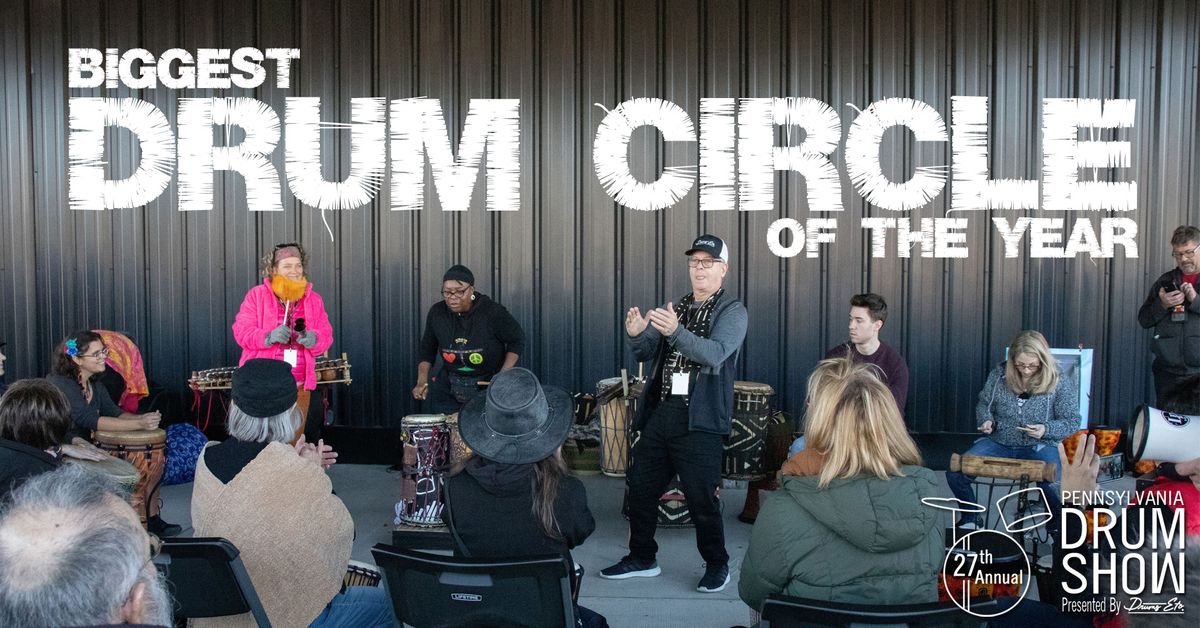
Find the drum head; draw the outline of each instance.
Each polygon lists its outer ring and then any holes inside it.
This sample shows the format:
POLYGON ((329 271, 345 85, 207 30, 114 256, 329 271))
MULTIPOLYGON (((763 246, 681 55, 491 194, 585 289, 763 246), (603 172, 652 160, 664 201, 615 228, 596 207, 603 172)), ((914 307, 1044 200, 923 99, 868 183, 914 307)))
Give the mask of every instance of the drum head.
POLYGON ((165 443, 166 439, 166 432, 162 429, 154 429, 152 430, 120 431, 108 431, 98 430, 94 431, 94 438, 98 443, 110 445, 141 445, 165 443))
POLYGON ((734 386, 735 393, 757 394, 764 395, 771 395, 775 394, 773 387, 768 384, 748 381, 735 381, 734 386))
POLYGON ((418 414, 414 415, 408 415, 402 418, 401 423, 402 427, 410 426, 415 427, 424 427, 437 425, 446 423, 447 416, 443 414, 418 414))

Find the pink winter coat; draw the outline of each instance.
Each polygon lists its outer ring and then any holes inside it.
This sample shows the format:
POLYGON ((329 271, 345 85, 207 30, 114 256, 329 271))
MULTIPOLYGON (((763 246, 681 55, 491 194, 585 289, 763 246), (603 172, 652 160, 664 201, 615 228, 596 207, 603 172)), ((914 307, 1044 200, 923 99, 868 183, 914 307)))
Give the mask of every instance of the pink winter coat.
POLYGON ((305 296, 292 305, 293 313, 289 313, 293 322, 298 318, 305 318, 305 329, 316 333, 317 341, 313 348, 307 349, 293 340, 289 345, 275 344, 264 346, 264 341, 270 332, 284 322, 284 306, 274 294, 268 277, 263 283, 249 290, 241 305, 232 328, 235 340, 243 350, 238 366, 253 358, 263 358, 283 360, 285 349, 297 349, 297 363, 294 372, 298 383, 302 382, 305 390, 314 390, 316 385, 315 366, 316 358, 326 352, 333 343, 332 330, 322 298, 315 291, 310 282, 305 296))

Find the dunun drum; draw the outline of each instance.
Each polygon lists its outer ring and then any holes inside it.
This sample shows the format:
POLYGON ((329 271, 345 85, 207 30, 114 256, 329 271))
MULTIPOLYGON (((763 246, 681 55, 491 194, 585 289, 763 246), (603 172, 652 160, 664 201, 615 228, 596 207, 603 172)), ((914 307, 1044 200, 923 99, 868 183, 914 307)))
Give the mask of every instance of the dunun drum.
POLYGON ((130 497, 130 504, 138 514, 143 526, 146 526, 149 511, 162 480, 166 464, 166 433, 163 429, 116 432, 97 430, 93 434, 98 447, 113 456, 129 463, 135 467, 139 476, 135 487, 130 497))
POLYGON ((600 467, 603 474, 615 477, 624 477, 628 466, 628 453, 630 449, 629 431, 630 417, 636 410, 636 397, 631 384, 628 398, 623 395, 618 389, 623 385, 620 377, 602 379, 598 384, 596 397, 600 415, 601 434, 600 451, 600 467))
POLYGON ((431 415, 408 415, 401 420, 403 446, 401 482, 401 501, 399 505, 399 518, 403 524, 420 526, 442 526, 441 513, 443 506, 441 499, 441 487, 450 456, 450 431, 444 414, 431 415))
POLYGON ((732 429, 726 441, 722 463, 722 477, 735 480, 755 480, 767 476, 767 467, 764 455, 764 448, 769 425, 775 418, 770 405, 775 393, 771 385, 753 382, 737 381, 734 386, 734 410, 732 420, 732 429))

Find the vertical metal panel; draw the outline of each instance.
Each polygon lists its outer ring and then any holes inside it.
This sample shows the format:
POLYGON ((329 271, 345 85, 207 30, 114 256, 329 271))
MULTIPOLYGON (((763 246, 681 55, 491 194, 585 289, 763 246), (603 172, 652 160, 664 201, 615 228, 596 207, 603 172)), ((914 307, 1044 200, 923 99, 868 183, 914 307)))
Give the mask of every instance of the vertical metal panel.
MULTIPOLYGON (((1149 282, 1171 264, 1166 241, 1175 225, 1200 221, 1200 161, 1197 157, 1200 7, 1187 0, 1046 2, 961 0, 866 1, 792 0, 408 1, 346 0, 158 3, 37 0, 7 7, 2 27, 0 242, 0 336, 8 341, 13 376, 45 373, 49 350, 67 331, 80 326, 122 328, 140 341, 152 379, 181 392, 189 371, 235 363, 239 352, 229 331, 241 297, 259 278, 256 259, 275 243, 299 238, 311 249, 309 274, 329 305, 336 341, 358 368, 338 415, 352 425, 390 424, 415 409, 409 393, 415 374, 415 349, 427 309, 438 300, 441 273, 452 262, 474 269, 480 289, 505 304, 527 331, 529 344, 521 362, 548 382, 584 391, 622 366, 637 368, 623 342, 622 312, 678 299, 688 287, 681 251, 698 231, 727 236, 735 251, 727 286, 749 306, 751 325, 740 376, 775 385, 785 409, 802 410, 806 375, 828 347, 843 340, 848 297, 863 290, 881 292, 892 306, 883 337, 908 357, 912 374, 908 422, 917 431, 969 430, 977 388, 1016 330, 1036 327, 1058 346, 1081 344, 1098 349, 1092 418, 1120 423, 1149 390, 1147 334, 1133 320, 1149 282), (811 218, 802 176, 778 174, 775 212, 699 211, 699 181, 676 206, 660 212, 627 211, 605 195, 592 170, 593 136, 606 111, 633 97, 661 97, 679 105, 698 123, 700 98, 806 96, 826 101, 841 115, 844 136, 862 108, 881 98, 904 95, 929 103, 949 124, 951 95, 990 97, 992 178, 1038 179, 1041 171, 1040 111, 1043 98, 1136 98, 1136 128, 1102 135, 1133 141, 1132 168, 1102 170, 1101 179, 1139 182, 1138 259, 1009 259, 985 212, 969 213, 968 259, 898 258, 892 233, 886 259, 873 258, 859 218, 892 216, 905 222, 947 215, 950 188, 916 212, 896 213, 869 206, 850 185, 841 148, 832 155, 843 176, 838 239, 817 258, 777 259, 765 246, 766 227, 777 217, 811 218), (179 213, 176 182, 146 207, 105 212, 69 211, 66 185, 68 96, 134 97, 152 102, 175 125, 178 98, 208 95, 257 97, 283 116, 285 97, 319 97, 324 120, 348 122, 352 97, 437 97, 444 108, 452 146, 457 146, 471 98, 518 98, 521 102, 522 207, 519 212, 487 213, 481 174, 468 212, 443 212, 429 174, 423 211, 391 212, 387 182, 371 204, 324 215, 294 199, 285 181, 284 143, 271 156, 283 187, 283 212, 254 214, 246 209, 244 181, 235 172, 215 174, 216 206, 209 212, 179 213), (256 90, 65 89, 67 47, 137 47, 159 53, 171 47, 300 47, 290 90, 268 81, 256 90)), ((663 143, 654 131, 636 131, 629 154, 635 175, 650 181, 666 167, 696 164, 697 143, 663 143)), ((904 180, 918 167, 950 163, 949 144, 919 143, 901 131, 889 132, 880 152, 886 174, 904 180)), ((323 130, 321 162, 328 180, 344 179, 352 167, 348 132, 323 130)), ((140 153, 127 130, 107 131, 109 177, 128 176, 140 153)), ((779 142, 801 141, 797 130, 779 129, 779 142)), ((991 215, 1047 217, 1040 209, 991 215)), ((232 144, 241 132, 218 130, 232 144)))

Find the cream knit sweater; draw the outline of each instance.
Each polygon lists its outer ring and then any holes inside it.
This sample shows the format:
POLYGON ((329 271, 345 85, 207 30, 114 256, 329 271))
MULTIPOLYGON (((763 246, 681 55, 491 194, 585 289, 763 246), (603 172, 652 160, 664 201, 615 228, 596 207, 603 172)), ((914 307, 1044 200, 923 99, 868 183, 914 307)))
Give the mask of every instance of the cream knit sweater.
MULTIPOLYGON (((353 522, 343 502, 331 493, 332 483, 320 466, 297 455, 293 448, 283 443, 271 443, 226 485, 207 469, 203 454, 198 458, 192 500, 192 519, 196 537, 223 537, 235 544, 272 624, 286 628, 307 626, 339 591, 353 545, 353 522)), ((250 613, 234 617, 193 620, 191 626, 255 626, 250 613)))

